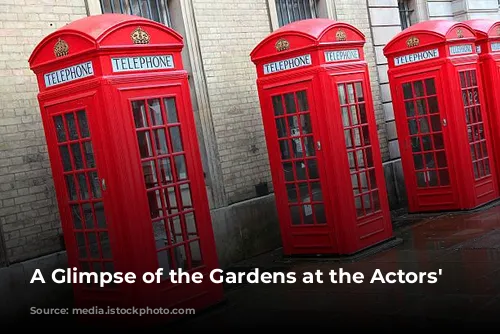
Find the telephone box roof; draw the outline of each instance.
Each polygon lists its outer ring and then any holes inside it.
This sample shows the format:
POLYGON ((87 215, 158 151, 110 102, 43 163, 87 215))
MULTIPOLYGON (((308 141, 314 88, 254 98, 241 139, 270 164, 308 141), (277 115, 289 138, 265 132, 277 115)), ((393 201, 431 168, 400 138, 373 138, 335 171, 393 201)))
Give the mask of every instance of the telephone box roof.
POLYGON ((474 29, 477 35, 481 39, 490 37, 499 37, 500 32, 493 29, 500 27, 500 21, 498 21, 487 19, 474 19, 462 22, 474 29))
MULTIPOLYGON (((263 56, 260 51, 271 42, 272 43, 278 39, 283 38, 288 38, 294 36, 309 40, 308 46, 301 43, 301 47, 314 46, 323 43, 333 42, 325 37, 330 30, 337 28, 342 28, 348 31, 354 38, 351 42, 365 42, 365 37, 363 33, 355 27, 347 23, 321 18, 314 19, 309 19, 292 22, 274 31, 265 38, 254 48, 250 54, 252 61, 263 56)), ((337 44, 344 43, 348 44, 349 42, 338 41, 337 44)))
MULTIPOLYGON (((160 23, 134 15, 120 14, 104 14, 88 16, 74 21, 58 29, 44 38, 35 48, 28 61, 33 66, 38 65, 37 57, 46 58, 41 54, 43 50, 53 46, 53 42, 58 40, 59 37, 65 36, 73 39, 73 42, 80 41, 78 46, 72 46, 73 49, 77 49, 81 52, 91 49, 100 49, 107 43, 106 47, 112 46, 117 48, 130 46, 130 41, 124 42, 117 36, 113 36, 115 39, 114 43, 107 41, 108 37, 123 28, 128 26, 147 27, 156 31, 160 31, 160 34, 164 36, 169 35, 169 41, 164 38, 157 38, 158 43, 152 39, 151 44, 135 45, 135 47, 147 47, 153 45, 164 44, 168 43, 178 46, 183 46, 183 39, 181 35, 172 29, 160 23)), ((43 62, 48 59, 43 59, 43 62)))
POLYGON ((399 44, 401 40, 405 40, 412 36, 425 35, 431 37, 428 42, 428 44, 435 44, 440 42, 444 43, 450 41, 454 41, 461 38, 451 33, 459 28, 469 32, 464 35, 466 39, 475 38, 476 36, 474 31, 464 23, 447 20, 428 20, 413 25, 405 29, 396 35, 383 49, 386 54, 400 51, 401 49, 399 44))

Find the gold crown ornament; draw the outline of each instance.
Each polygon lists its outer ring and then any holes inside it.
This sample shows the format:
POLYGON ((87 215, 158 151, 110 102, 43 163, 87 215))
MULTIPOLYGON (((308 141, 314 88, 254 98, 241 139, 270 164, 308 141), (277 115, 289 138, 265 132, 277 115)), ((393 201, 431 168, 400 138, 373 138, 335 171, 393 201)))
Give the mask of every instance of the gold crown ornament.
POLYGON ((150 42, 150 38, 149 34, 140 27, 137 27, 131 34, 131 38, 134 44, 147 44, 150 42))
POLYGON ((344 31, 341 29, 339 29, 336 33, 336 40, 339 41, 346 41, 347 37, 345 31, 344 31))
POLYGON ((464 36, 462 31, 459 27, 459 29, 457 29, 456 33, 458 38, 463 38, 464 36))
POLYGON ((278 52, 279 52, 287 50, 290 48, 290 44, 287 40, 283 39, 280 39, 276 42, 275 47, 278 52))
POLYGON ((406 43, 408 47, 415 47, 419 45, 419 39, 417 37, 413 36, 409 38, 408 39, 406 43))
POLYGON ((65 56, 68 54, 69 50, 69 45, 63 40, 59 38, 57 42, 55 43, 54 48, 54 55, 57 57, 65 56))

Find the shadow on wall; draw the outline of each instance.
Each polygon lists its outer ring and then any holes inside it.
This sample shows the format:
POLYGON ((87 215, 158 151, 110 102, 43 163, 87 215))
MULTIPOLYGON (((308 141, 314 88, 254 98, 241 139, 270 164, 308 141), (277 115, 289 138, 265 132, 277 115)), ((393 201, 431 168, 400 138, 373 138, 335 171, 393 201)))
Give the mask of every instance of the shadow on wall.
POLYGON ((222 268, 227 267, 234 263, 271 250, 281 247, 281 238, 275 203, 274 193, 269 195, 234 204, 230 206, 212 211, 213 228, 216 241, 219 263, 222 268))
POLYGON ((53 270, 67 267, 67 259, 65 251, 52 254, 12 265, 8 267, 0 268, 0 296, 2 296, 0 307, 0 316, 6 318, 24 313, 31 307, 43 307, 49 305, 56 304, 62 308, 61 301, 71 301, 72 291, 72 284, 56 284, 49 278, 53 270), (40 269, 47 283, 34 282, 30 285, 30 281, 36 269, 40 269))
POLYGON ((396 160, 384 164, 384 170, 386 185, 388 196, 390 210, 395 210, 408 207, 407 196, 403 173, 402 167, 401 160, 396 160))
POLYGON ((3 232, 2 227, 3 222, 0 219, 0 268, 7 266, 7 253, 5 245, 4 236, 3 232))

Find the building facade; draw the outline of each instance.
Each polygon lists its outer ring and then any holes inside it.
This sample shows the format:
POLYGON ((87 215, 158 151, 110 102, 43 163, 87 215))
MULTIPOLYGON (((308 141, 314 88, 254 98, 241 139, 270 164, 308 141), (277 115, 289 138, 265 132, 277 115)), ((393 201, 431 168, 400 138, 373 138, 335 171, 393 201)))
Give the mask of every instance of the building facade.
POLYGON ((27 60, 33 49, 43 37, 71 21, 90 15, 113 12, 143 16, 170 26, 183 36, 186 46, 183 53, 184 64, 189 73, 192 99, 196 118, 219 258, 223 266, 280 246, 279 230, 275 210, 273 192, 255 82, 255 69, 248 55, 253 47, 272 31, 287 23, 300 19, 321 17, 344 21, 358 27, 366 36, 365 54, 369 63, 376 117, 391 207, 395 209, 405 206, 405 193, 387 74, 387 62, 382 52, 383 47, 395 34, 412 24, 429 19, 463 20, 480 17, 499 19, 499 1, 495 0, 280 0, 220 0, 0 0, 0 268, 20 270, 16 275, 26 275, 31 261, 53 265, 65 263, 59 217, 36 95, 37 87, 35 75, 29 70, 27 60))

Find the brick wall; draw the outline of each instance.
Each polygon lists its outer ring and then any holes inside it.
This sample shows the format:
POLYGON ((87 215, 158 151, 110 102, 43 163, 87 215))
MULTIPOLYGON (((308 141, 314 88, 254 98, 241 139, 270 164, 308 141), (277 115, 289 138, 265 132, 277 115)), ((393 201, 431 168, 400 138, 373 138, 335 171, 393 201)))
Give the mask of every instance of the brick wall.
POLYGON ((255 81, 256 79, 255 68, 249 57, 251 50, 265 37, 270 33, 270 26, 266 0, 245 0, 241 1, 225 0, 218 1, 204 0, 193 0, 195 15, 210 103, 226 193, 230 203, 244 200, 255 196, 254 185, 264 181, 271 182, 266 148, 255 81))
POLYGON ((36 78, 29 69, 27 61, 33 49, 42 38, 59 27, 86 15, 85 0, 0 0, 0 226, 3 230, 8 261, 14 262, 59 250, 61 246, 59 241, 60 225, 42 125, 36 98, 37 91, 36 78))
POLYGON ((380 141, 380 147, 382 155, 382 159, 385 161, 389 159, 389 155, 385 122, 385 117, 382 102, 381 93, 377 71, 370 21, 367 4, 366 0, 335 0, 335 6, 337 19, 353 25, 366 35, 366 43, 364 49, 365 54, 369 67, 369 71, 373 96, 375 113, 380 141))

